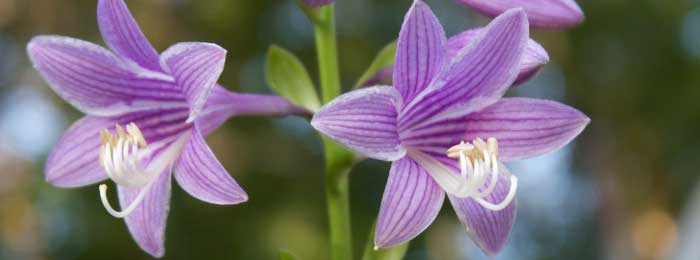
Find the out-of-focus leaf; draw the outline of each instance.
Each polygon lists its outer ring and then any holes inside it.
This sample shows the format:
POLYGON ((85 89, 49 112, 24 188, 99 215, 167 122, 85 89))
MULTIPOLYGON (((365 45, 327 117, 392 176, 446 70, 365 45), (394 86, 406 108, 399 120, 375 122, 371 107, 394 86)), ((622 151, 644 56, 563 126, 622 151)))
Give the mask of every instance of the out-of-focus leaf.
POLYGON ((390 43, 381 50, 374 59, 368 68, 358 80, 354 87, 360 87, 370 80, 382 70, 393 65, 395 57, 396 49, 396 41, 390 43))
POLYGON ((301 259, 291 253, 286 251, 280 251, 278 255, 278 260, 299 260, 301 259))
POLYGON ((288 51, 276 46, 271 46, 268 52, 266 68, 266 74, 267 82, 273 90, 280 95, 288 99, 294 104, 312 111, 317 111, 320 107, 320 102, 314 86, 306 69, 298 58, 288 51))

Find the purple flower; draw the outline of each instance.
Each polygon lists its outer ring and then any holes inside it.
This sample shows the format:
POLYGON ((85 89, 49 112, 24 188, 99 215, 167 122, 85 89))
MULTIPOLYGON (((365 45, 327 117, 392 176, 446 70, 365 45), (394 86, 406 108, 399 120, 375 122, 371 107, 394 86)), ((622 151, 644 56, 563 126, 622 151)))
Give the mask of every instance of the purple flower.
POLYGON ((460 3, 470 7, 481 13, 490 17, 495 17, 507 10, 513 8, 523 8, 527 14, 531 26, 541 28, 549 28, 554 29, 571 27, 581 23, 584 19, 583 12, 577 3, 573 0, 456 0, 460 3))
POLYGON ((420 233, 434 220, 442 205, 446 193, 460 219, 475 242, 490 256, 496 254, 506 242, 515 218, 517 178, 511 174, 502 162, 541 155, 565 145, 582 131, 589 121, 585 115, 575 109, 556 102, 524 98, 502 98, 503 94, 512 84, 518 75, 528 40, 528 21, 523 9, 508 10, 474 37, 471 43, 451 56, 443 29, 429 7, 423 1, 415 1, 405 18, 399 37, 393 76, 393 87, 381 86, 359 89, 340 96, 323 107, 314 116, 311 123, 316 129, 350 149, 371 158, 393 162, 382 201, 374 242, 377 247, 390 247, 412 239, 420 233))
POLYGON ((213 131, 231 116, 251 114, 264 115, 285 115, 303 111, 282 98, 271 96, 237 94, 228 91, 215 83, 223 69, 226 51, 217 45, 206 43, 178 43, 159 55, 144 36, 122 0, 99 0, 97 17, 104 40, 112 51, 82 40, 58 36, 37 36, 29 43, 27 49, 31 61, 53 90, 79 110, 87 115, 72 125, 62 137, 49 155, 46 166, 46 180, 52 184, 61 187, 76 187, 92 184, 109 178, 117 184, 120 203, 123 211, 114 210, 107 199, 106 185, 100 185, 101 199, 108 212, 117 217, 124 217, 133 237, 143 250, 156 257, 164 255, 164 234, 169 205, 172 170, 179 185, 194 197, 213 204, 230 205, 247 201, 247 195, 222 166, 205 142, 203 136, 213 131))
MULTIPOLYGON (((549 57, 545 49, 538 43, 531 39, 528 39, 518 69, 519 73, 512 85, 515 87, 531 79, 543 66, 549 62, 549 57)), ((472 43, 476 36, 484 30, 484 28, 479 28, 465 31, 447 39, 446 45, 447 47, 447 55, 450 59, 456 57, 462 49, 472 43)), ((376 75, 366 82, 361 85, 365 86, 371 86, 384 81, 391 80, 393 68, 391 66, 378 72, 376 75)))
POLYGON ((304 3, 305 4, 310 7, 315 8, 330 4, 334 2, 334 0, 302 0, 304 3))

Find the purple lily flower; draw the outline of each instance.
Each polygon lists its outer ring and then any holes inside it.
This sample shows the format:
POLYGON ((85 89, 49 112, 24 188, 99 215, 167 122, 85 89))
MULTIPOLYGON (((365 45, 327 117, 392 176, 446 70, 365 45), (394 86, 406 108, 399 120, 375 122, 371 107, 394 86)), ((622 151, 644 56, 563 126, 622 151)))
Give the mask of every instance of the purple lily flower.
POLYGON ((323 107, 314 116, 311 123, 313 127, 349 149, 368 157, 392 162, 380 209, 374 241, 377 248, 391 247, 414 238, 430 225, 438 213, 447 194, 458 216, 472 238, 489 256, 494 256, 504 245, 515 221, 517 178, 510 174, 503 162, 541 155, 565 145, 582 131, 590 119, 575 109, 556 102, 536 99, 501 97, 515 80, 528 42, 528 21, 523 9, 509 10, 494 20, 454 57, 450 56, 442 26, 426 4, 416 0, 406 16, 399 36, 393 76, 393 86, 378 86, 359 89, 340 96, 323 107))
MULTIPOLYGON (((518 76, 511 86, 514 87, 526 82, 536 75, 543 66, 549 62, 549 56, 545 49, 538 43, 532 39, 528 39, 518 69, 518 76)), ((447 47, 447 55, 450 59, 456 57, 462 49, 472 43, 476 36, 480 34, 485 28, 479 28, 464 31, 447 39, 446 45, 447 47)), ((393 67, 390 66, 380 71, 373 77, 362 85, 364 86, 371 86, 389 80, 393 77, 393 67)))
POLYGON ((99 0, 97 13, 99 26, 105 41, 112 51, 82 40, 58 36, 37 36, 28 44, 27 51, 33 64, 54 91, 79 110, 87 115, 72 125, 49 154, 45 170, 47 182, 59 187, 79 187, 110 179, 117 183, 119 199, 123 211, 114 210, 107 199, 106 185, 99 185, 102 203, 110 214, 124 218, 131 234, 142 249, 157 258, 164 255, 164 234, 169 205, 172 170, 177 181, 183 189, 196 198, 213 204, 232 205, 247 201, 248 196, 218 161, 203 138, 233 115, 285 115, 304 112, 281 97, 231 93, 215 83, 223 69, 226 51, 215 44, 193 42, 176 44, 159 55, 145 37, 122 0, 99 0))
POLYGON ((310 7, 315 8, 330 4, 334 2, 334 0, 302 0, 304 3, 305 4, 310 7))
POLYGON ((579 5, 573 0, 457 0, 461 4, 470 7, 483 14, 490 17, 495 17, 507 10, 513 8, 523 8, 528 16, 530 24, 534 27, 543 28, 556 29, 572 27, 581 23, 584 19, 584 15, 579 5))

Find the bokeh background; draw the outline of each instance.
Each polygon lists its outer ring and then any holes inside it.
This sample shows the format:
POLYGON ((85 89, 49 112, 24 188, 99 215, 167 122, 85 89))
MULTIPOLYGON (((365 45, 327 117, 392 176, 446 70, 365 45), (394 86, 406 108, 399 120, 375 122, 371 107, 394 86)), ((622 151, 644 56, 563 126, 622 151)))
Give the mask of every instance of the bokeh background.
MULTIPOLYGON (((552 60, 534 80, 508 94, 564 101, 591 116, 592 122, 576 141, 554 153, 509 165, 520 180, 518 217, 508 246, 496 259, 700 259, 700 12, 700 0, 580 0, 587 22, 569 31, 533 31, 532 36, 548 50, 552 60)), ((103 44, 96 24, 95 0, 0 0, 0 259, 149 259, 130 238, 123 221, 107 214, 100 204, 97 186, 63 190, 45 183, 42 168, 48 152, 63 131, 82 115, 53 93, 28 62, 24 47, 32 36, 42 34, 66 35, 103 44)), ((206 139, 222 163, 250 195, 250 202, 228 208, 199 202, 174 185, 166 238, 166 259, 274 259, 281 248, 305 259, 329 259, 320 142, 303 118, 264 118, 242 117, 231 120, 206 139)), ((126 1, 146 34, 159 51, 179 41, 204 41, 218 43, 229 51, 221 83, 230 89, 243 92, 270 93, 264 79, 265 52, 271 44, 278 44, 298 54, 315 77, 316 66, 312 31, 308 21, 292 0, 130 0, 126 1)), ((346 90, 366 68, 375 54, 398 35, 399 26, 411 0, 337 0, 339 44, 342 79, 346 90)), ((447 202, 436 222, 412 243, 405 259, 486 259, 467 237, 447 202)), ((357 165, 351 176, 352 213, 356 256, 360 255, 379 205, 389 166, 385 162, 367 161, 357 165)), ((449 34, 485 24, 486 19, 447 0, 428 0, 449 34)))

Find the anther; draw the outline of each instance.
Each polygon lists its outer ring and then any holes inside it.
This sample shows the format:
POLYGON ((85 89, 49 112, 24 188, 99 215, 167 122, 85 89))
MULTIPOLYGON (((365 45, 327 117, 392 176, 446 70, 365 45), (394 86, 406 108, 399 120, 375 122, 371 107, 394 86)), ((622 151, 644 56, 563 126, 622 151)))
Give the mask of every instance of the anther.
POLYGON ((508 193, 502 201, 496 204, 486 201, 485 198, 492 194, 496 187, 499 177, 498 144, 496 138, 488 138, 486 142, 482 138, 477 138, 470 143, 463 141, 447 150, 447 157, 458 159, 460 168, 460 178, 457 179, 457 184, 453 186, 453 190, 448 190, 447 192, 457 197, 464 198, 471 198, 484 207, 491 210, 501 210, 508 206, 514 198, 517 187, 517 177, 510 175, 510 188, 508 193), (490 180, 487 186, 487 180, 490 180))

